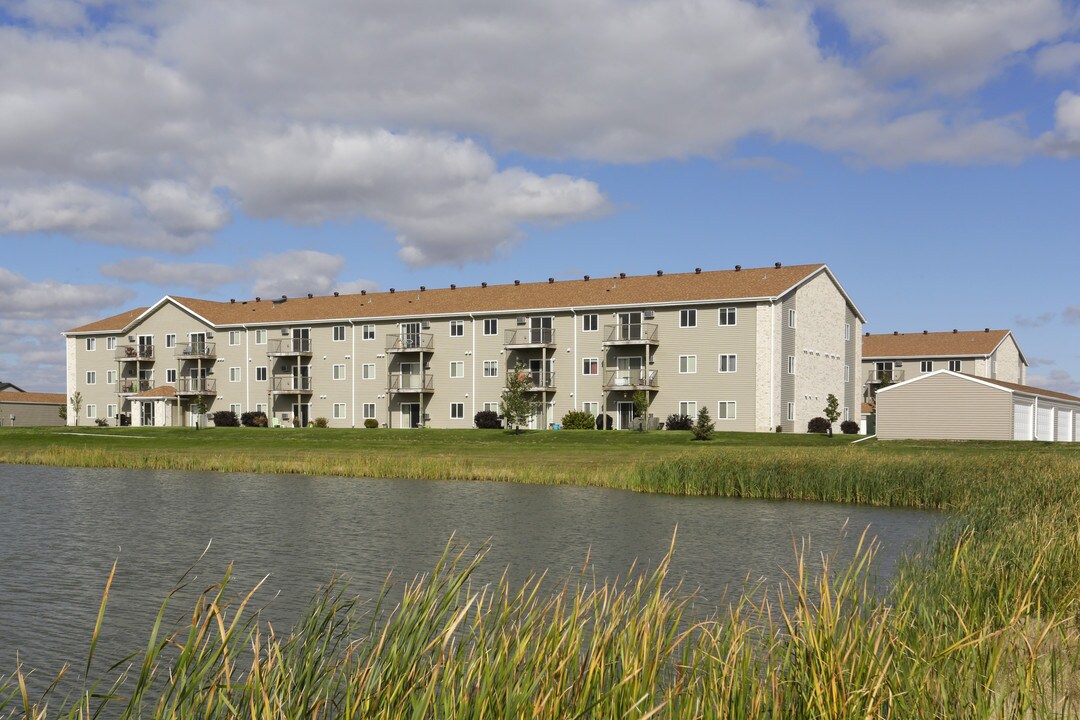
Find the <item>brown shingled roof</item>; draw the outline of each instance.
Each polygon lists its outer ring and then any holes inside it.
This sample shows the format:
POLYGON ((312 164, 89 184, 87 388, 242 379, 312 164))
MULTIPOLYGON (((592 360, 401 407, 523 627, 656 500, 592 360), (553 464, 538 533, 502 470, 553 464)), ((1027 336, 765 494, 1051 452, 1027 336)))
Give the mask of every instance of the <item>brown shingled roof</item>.
POLYGON ((989 356, 994 350, 1009 334, 1010 330, 991 330, 986 331, 934 332, 923 333, 869 334, 863 337, 863 359, 883 358, 989 356))
POLYGON ((5 392, 0 397, 0 402, 7 403, 50 404, 66 404, 66 397, 62 394, 25 392, 5 392))
MULTIPOLYGON (((412 289, 393 292, 290 298, 283 303, 267 299, 259 301, 220 302, 173 296, 173 300, 216 326, 285 323, 326 320, 495 312, 566 307, 588 308, 620 305, 627 306, 685 301, 730 300, 776 297, 825 268, 823 264, 626 277, 622 278, 600 277, 579 280, 433 289, 412 289)), ((122 331, 143 312, 144 308, 73 329, 70 333, 122 331)))
POLYGON ((969 377, 1016 391, 1077 402, 1080 402, 1080 397, 1075 396, 1055 391, 993 379, 965 374, 962 375, 969 377))

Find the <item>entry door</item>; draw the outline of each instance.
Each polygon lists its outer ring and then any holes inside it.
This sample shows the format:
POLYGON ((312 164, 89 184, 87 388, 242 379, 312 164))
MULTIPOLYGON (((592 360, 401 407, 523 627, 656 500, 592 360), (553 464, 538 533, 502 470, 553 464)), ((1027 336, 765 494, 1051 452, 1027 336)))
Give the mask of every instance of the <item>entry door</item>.
POLYGON ((140 417, 140 423, 142 426, 151 427, 155 425, 154 406, 154 402, 142 402, 140 405, 141 416, 140 417))
POLYGON ((534 344, 546 344, 551 342, 553 322, 553 318, 549 316, 544 317, 530 317, 530 342, 534 344))
POLYGON ((893 380, 894 363, 890 361, 875 362, 876 378, 875 378, 878 382, 885 383, 891 383, 893 380))
POLYGON ((138 338, 138 343, 139 351, 138 358, 143 359, 154 359, 153 339, 153 335, 140 335, 138 338))
POLYGON ((617 412, 619 420, 619 429, 626 430, 631 428, 634 415, 634 402, 619 401, 617 404, 617 412))
POLYGON ((619 340, 640 340, 642 337, 642 312, 625 312, 619 314, 619 319, 620 333, 619 340))
POLYGON ((206 350, 206 332, 202 332, 198 333, 189 333, 189 354, 205 354, 206 350))
POLYGON ((293 352, 308 352, 310 349, 310 328, 292 328, 293 352))
POLYGON ((416 389, 420 388, 421 379, 419 375, 420 369, 420 364, 415 362, 406 362, 399 365, 401 376, 401 389, 416 389))
POLYGON ((301 364, 292 367, 293 389, 296 390, 305 391, 310 389, 310 366, 301 364))
POLYGON ((420 425, 420 403, 401 403, 401 428, 418 428, 420 425))
POLYGON ((401 341, 402 348, 419 348, 421 344, 421 323, 419 322, 400 323, 401 341))
POLYGON ((193 391, 204 391, 206 386, 205 380, 208 374, 208 368, 193 367, 188 370, 190 381, 190 389, 193 391))
POLYGON ((533 387, 548 387, 548 378, 553 371, 553 360, 549 359, 546 362, 542 359, 529 359, 529 370, 533 387))
POLYGON ((643 363, 643 357, 618 357, 617 364, 616 385, 631 385, 639 382, 642 375, 643 363))
POLYGON ((307 427, 310 418, 309 405, 302 403, 294 403, 292 406, 294 417, 300 420, 299 427, 307 427))

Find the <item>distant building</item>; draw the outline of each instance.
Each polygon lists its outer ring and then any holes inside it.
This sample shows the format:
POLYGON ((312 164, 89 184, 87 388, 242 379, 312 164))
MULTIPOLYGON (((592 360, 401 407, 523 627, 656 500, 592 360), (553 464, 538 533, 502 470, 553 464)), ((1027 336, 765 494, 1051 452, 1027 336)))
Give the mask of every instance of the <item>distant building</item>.
POLYGON ((0 382, 0 392, 25 392, 25 391, 11 383, 4 382, 0 382))
POLYGON ((65 396, 61 394, 25 392, 10 383, 0 383, 0 427, 55 426, 65 424, 59 415, 66 402, 65 396))

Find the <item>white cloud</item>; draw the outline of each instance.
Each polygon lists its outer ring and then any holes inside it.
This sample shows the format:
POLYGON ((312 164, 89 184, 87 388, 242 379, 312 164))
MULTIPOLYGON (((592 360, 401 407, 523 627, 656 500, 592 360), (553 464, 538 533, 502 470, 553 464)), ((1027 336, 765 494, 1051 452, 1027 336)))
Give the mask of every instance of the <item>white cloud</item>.
POLYGON ((1075 395, 1080 394, 1080 382, 1073 378, 1069 372, 1064 370, 1053 370, 1048 373, 1042 374, 1032 374, 1027 377, 1027 383, 1029 386, 1061 392, 1075 395))
POLYGON ((191 287, 207 293, 227 284, 236 282, 244 278, 247 274, 243 269, 227 265, 210 263, 185 263, 163 262, 150 257, 125 258, 117 262, 102 265, 99 269, 102 275, 129 283, 138 282, 161 286, 165 288, 178 287, 191 287))
POLYGON ((1061 93, 1057 99, 1055 109, 1055 130, 1044 134, 1041 140, 1048 151, 1062 158, 1074 157, 1080 154, 1080 95, 1070 91, 1066 91, 1061 93))
POLYGON ((207 192, 199 192, 190 186, 179 182, 167 180, 160 180, 152 183, 147 187, 136 191, 135 196, 140 200, 148 215, 170 233, 181 236, 188 236, 212 232, 224 226, 229 220, 229 214, 219 199, 207 192))
POLYGON ((371 292, 379 291, 381 287, 377 282, 367 279, 357 279, 337 284, 337 290, 343 294, 356 294, 362 291, 371 292))
POLYGON ((265 255, 251 264, 252 270, 257 278, 254 287, 254 294, 265 297, 276 297, 280 295, 295 297, 310 293, 323 295, 333 291, 337 278, 345 264, 345 257, 314 251, 297 250, 278 254, 265 255))
POLYGON ((78 285, 49 280, 34 282, 18 273, 0 266, 0 296, 5 300, 0 305, 0 319, 49 319, 57 317, 69 317, 74 311, 87 312, 113 307, 125 302, 134 295, 129 291, 112 285, 92 284, 78 285))
POLYGON ((1064 42, 1046 47, 1039 51, 1035 59, 1034 69, 1041 75, 1068 74, 1080 65, 1080 42, 1064 42))

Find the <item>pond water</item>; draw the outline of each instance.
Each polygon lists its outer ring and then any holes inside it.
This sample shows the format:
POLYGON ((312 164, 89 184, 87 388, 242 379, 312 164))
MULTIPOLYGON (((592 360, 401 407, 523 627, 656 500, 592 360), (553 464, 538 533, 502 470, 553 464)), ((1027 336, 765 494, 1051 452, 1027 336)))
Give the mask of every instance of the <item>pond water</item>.
MULTIPOLYGON (((700 592, 697 609, 717 606, 726 587, 738 592, 746 579, 778 583, 793 564, 794 544, 811 537, 815 554, 825 550, 839 559, 850 556, 864 528, 880 540, 877 574, 888 579, 899 556, 929 539, 942 517, 930 512, 799 502, 670 497, 600 489, 468 482, 387 480, 270 475, 128 471, 0 465, 0 675, 11 673, 17 661, 50 677, 67 661, 77 670, 84 664, 102 592, 113 560, 119 560, 99 653, 111 661, 144 647, 161 600, 209 545, 196 570, 200 589, 220 579, 229 563, 234 563, 235 590, 248 589, 269 575, 258 597, 276 626, 291 624, 318 587, 337 574, 348 576, 352 594, 374 599, 390 572, 398 584, 432 568, 450 539, 476 547, 490 540, 490 551, 480 570, 480 579, 495 580, 506 569, 515 581, 546 569, 557 579, 580 569, 587 555, 596 578, 624 576, 633 564, 651 568, 665 554, 678 528, 671 575, 700 592)), ((191 615, 191 602, 179 597, 166 617, 172 622, 191 615)))

